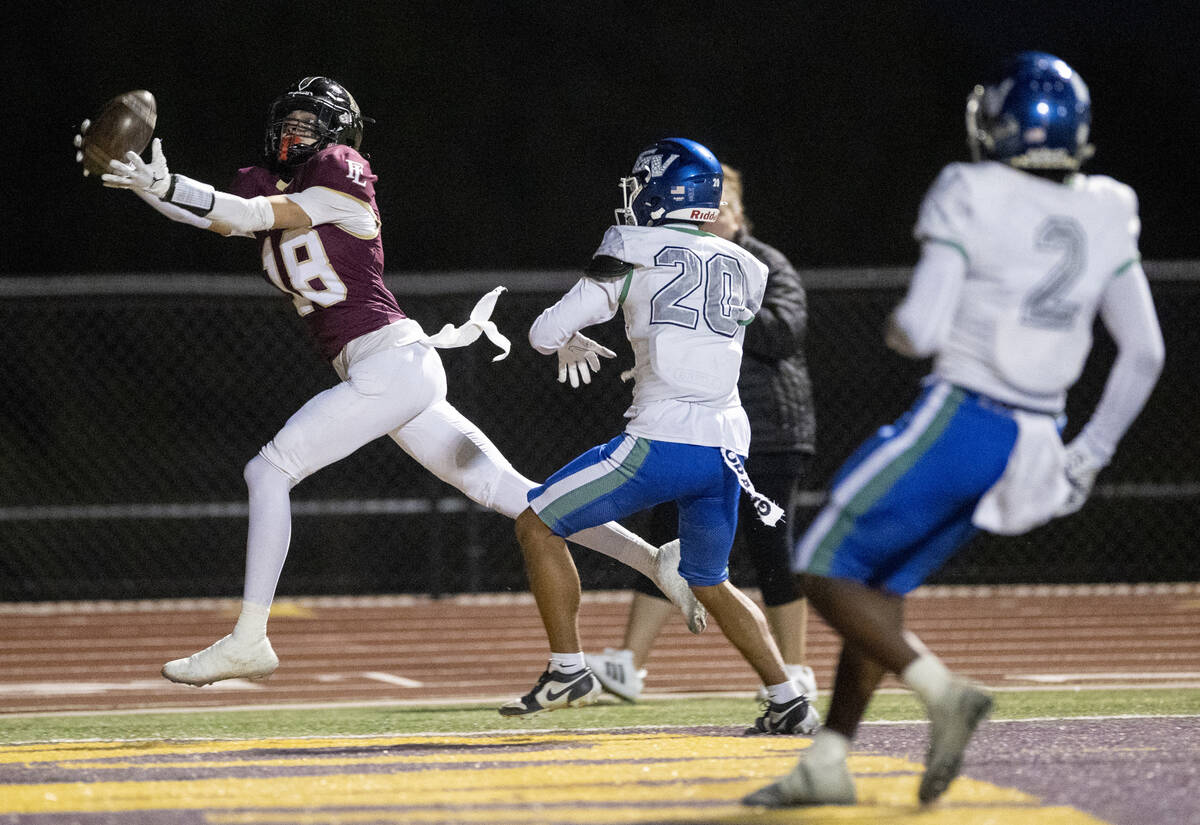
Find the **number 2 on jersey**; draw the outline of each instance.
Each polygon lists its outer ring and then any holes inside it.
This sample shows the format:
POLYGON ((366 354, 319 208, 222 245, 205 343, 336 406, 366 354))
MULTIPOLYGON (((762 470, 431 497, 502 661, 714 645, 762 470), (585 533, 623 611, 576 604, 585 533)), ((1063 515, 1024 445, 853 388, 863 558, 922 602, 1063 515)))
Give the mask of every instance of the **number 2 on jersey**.
POLYGON ((651 300, 650 324, 670 324, 696 330, 701 313, 707 326, 714 332, 725 337, 733 337, 739 328, 738 320, 744 307, 747 290, 747 278, 740 262, 732 256, 718 254, 704 263, 693 250, 680 247, 665 247, 656 254, 654 261, 657 266, 678 266, 679 274, 654 294, 651 300), (702 311, 687 305, 683 301, 703 286, 703 302, 702 311))
POLYGON ((1071 217, 1053 216, 1044 221, 1037 230, 1035 246, 1038 250, 1060 251, 1059 261, 1051 270, 1031 291, 1022 304, 1021 322, 1025 325, 1050 330, 1066 330, 1071 328, 1080 309, 1079 303, 1065 300, 1065 295, 1084 272, 1086 265, 1086 233, 1080 224, 1071 217))
POLYGON ((299 314, 305 316, 315 310, 314 304, 321 307, 327 307, 340 302, 346 298, 347 288, 333 269, 316 228, 292 237, 281 238, 277 256, 270 236, 263 241, 262 252, 262 263, 269 279, 278 289, 293 296, 293 302, 299 314), (277 261, 282 263, 287 276, 286 284, 281 275, 277 261))

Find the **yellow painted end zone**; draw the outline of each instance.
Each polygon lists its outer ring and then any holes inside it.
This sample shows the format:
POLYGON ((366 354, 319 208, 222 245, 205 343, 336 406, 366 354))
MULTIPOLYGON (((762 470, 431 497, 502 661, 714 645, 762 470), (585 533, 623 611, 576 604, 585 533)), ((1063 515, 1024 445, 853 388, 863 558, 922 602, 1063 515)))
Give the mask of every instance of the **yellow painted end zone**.
MULTIPOLYGON (((189 743, 110 742, 0 747, 0 777, 19 766, 40 768, 71 779, 49 783, 6 782, 0 795, 0 818, 7 814, 129 812, 161 809, 206 811, 206 822, 251 825, 372 822, 388 816, 407 823, 482 822, 540 822, 617 823, 642 821, 795 822, 796 811, 764 811, 740 806, 740 797, 790 770, 807 739, 784 737, 699 736, 682 733, 581 734, 546 732, 523 734, 298 739, 189 743)), ((1070 808, 1041 806, 1038 799, 1016 790, 961 777, 937 806, 921 812, 914 801, 922 765, 888 756, 858 754, 849 759, 858 786, 859 806, 815 808, 805 814, 804 823, 919 823, 931 825, 1097 825, 1100 821, 1070 808)))

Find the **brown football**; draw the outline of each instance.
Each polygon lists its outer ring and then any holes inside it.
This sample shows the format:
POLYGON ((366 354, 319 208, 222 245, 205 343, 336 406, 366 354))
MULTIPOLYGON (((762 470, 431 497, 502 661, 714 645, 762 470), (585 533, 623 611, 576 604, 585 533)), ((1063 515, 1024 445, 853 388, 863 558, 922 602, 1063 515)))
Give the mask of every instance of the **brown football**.
POLYGON ((109 171, 109 159, 123 160, 128 151, 141 153, 150 142, 156 123, 156 102, 154 96, 147 90, 136 90, 119 95, 108 102, 93 120, 83 136, 82 147, 84 165, 90 175, 98 176, 109 171))

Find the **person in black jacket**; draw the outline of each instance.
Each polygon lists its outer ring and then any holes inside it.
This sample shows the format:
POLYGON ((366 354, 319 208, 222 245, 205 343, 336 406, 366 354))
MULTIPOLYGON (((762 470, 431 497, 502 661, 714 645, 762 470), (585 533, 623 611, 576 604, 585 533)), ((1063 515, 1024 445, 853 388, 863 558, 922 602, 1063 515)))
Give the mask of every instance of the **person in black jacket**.
MULTIPOLYGON (((811 669, 804 664, 807 608, 789 568, 799 487, 809 468, 815 447, 815 418, 811 386, 803 348, 807 325, 807 297, 797 272, 782 253, 750 235, 751 226, 743 208, 741 173, 724 165, 723 204, 718 219, 702 228, 737 243, 768 265, 769 273, 762 309, 746 332, 738 389, 751 425, 751 445, 746 467, 758 490, 785 508, 785 522, 775 527, 767 527, 754 517, 748 497, 740 499, 739 529, 747 552, 751 554, 770 627, 783 655, 789 675, 812 701, 817 690, 811 669)), ((650 581, 639 576, 622 647, 587 657, 588 663, 606 690, 628 701, 636 701, 643 688, 645 660, 671 609, 650 581)), ((665 541, 675 536, 677 520, 673 503, 654 508, 649 529, 650 540, 665 541)))

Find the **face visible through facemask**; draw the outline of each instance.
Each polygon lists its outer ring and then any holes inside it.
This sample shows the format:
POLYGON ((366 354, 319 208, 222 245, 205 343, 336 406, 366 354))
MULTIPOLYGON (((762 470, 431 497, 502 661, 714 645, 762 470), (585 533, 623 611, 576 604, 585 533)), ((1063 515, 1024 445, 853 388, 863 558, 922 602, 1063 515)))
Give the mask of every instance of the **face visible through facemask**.
POLYGON ((316 114, 302 110, 294 110, 287 115, 282 124, 278 160, 286 163, 291 148, 297 146, 311 145, 317 142, 318 136, 315 126, 316 120, 316 114))

